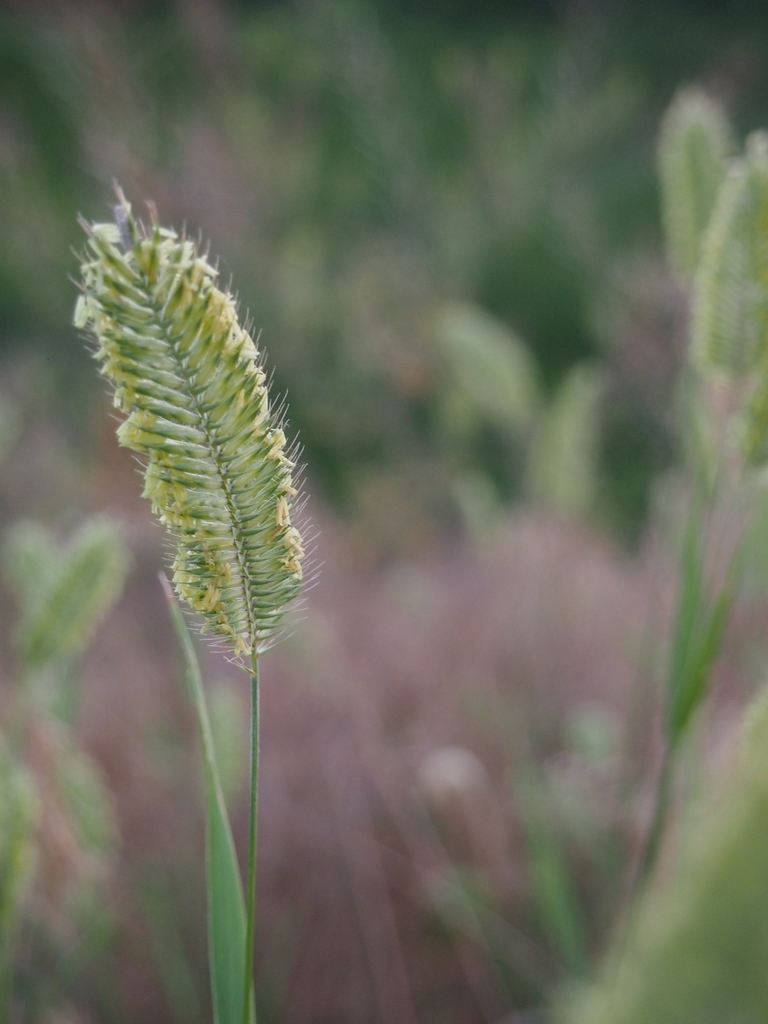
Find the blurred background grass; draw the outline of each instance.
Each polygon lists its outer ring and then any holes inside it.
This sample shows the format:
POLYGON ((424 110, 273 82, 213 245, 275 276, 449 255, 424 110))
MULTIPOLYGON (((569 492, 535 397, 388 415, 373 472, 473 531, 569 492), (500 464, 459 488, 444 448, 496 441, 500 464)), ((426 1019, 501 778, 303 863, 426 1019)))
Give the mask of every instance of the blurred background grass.
MULTIPOLYGON (((556 983, 583 970, 605 943, 644 813, 642 772, 653 752, 647 695, 654 665, 640 638, 656 635, 668 595, 654 563, 649 509, 671 507, 657 483, 678 458, 676 379, 685 346, 685 301, 663 263, 654 156, 658 122, 677 87, 696 80, 726 104, 740 133, 767 123, 768 13, 763 3, 352 1, 5 2, 0 9, 0 387, 5 462, 0 498, 3 531, 22 514, 64 531, 88 512, 106 508, 123 521, 137 561, 125 597, 87 661, 79 729, 114 793, 122 841, 110 884, 111 932, 66 982, 49 983, 30 1020, 192 1021, 207 1014, 198 772, 190 713, 174 681, 173 644, 155 581, 162 550, 130 461, 115 445, 108 403, 72 322, 77 216, 107 218, 115 179, 142 215, 144 199, 156 201, 161 221, 201 231, 251 316, 302 442, 324 570, 301 627, 267 667, 258 984, 262 1021, 534 1021, 556 983)), ((238 679, 211 659, 217 719, 229 753, 241 745, 238 679)), ((760 659, 739 653, 723 670, 725 693, 740 693, 763 670, 760 659)), ((49 947, 24 963, 22 992, 32 992, 57 958, 49 947)), ((242 764, 229 764, 232 805, 242 813, 242 764)), ((13 653, 3 641, 4 699, 12 691, 13 653)), ((759 633, 758 618, 743 613, 745 634, 759 633)), ((11 591, 2 596, 6 622, 15 614, 11 591)))
POLYGON ((292 404, 292 420, 304 439, 314 490, 342 510, 358 512, 373 475, 382 472, 445 525, 455 508, 445 487, 463 463, 482 467, 504 499, 520 494, 520 453, 486 416, 471 424, 459 450, 445 437, 443 368, 433 342, 433 316, 448 299, 474 303, 523 336, 545 391, 550 394, 571 366, 588 359, 611 364, 601 449, 606 518, 621 530, 638 533, 649 480, 671 453, 663 412, 669 403, 669 350, 642 319, 670 317, 669 302, 657 302, 659 233, 653 152, 658 117, 679 83, 697 79, 730 102, 740 129, 759 124, 768 80, 760 44, 761 5, 569 4, 367 4, 363 3, 199 4, 5 4, 0 35, 1 163, 0 340, 5 358, 36 353, 66 376, 68 402, 85 414, 97 388, 70 329, 72 246, 80 245, 73 209, 90 218, 106 216, 111 182, 117 178, 137 204, 153 196, 165 218, 203 231, 236 283, 292 404), (636 367, 623 366, 617 348, 631 325, 616 322, 618 307, 640 336, 632 345, 636 367))

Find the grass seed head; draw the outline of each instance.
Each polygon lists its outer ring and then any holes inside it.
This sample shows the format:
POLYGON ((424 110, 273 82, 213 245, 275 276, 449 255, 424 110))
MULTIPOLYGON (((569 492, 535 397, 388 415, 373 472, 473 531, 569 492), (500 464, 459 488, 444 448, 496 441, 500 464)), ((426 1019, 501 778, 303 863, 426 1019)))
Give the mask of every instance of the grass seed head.
POLYGON ((261 357, 251 336, 240 323, 233 295, 217 286, 217 272, 193 241, 159 225, 154 217, 147 227, 135 218, 120 192, 115 224, 83 224, 89 238, 82 264, 83 289, 75 309, 75 324, 87 330, 95 342, 95 358, 114 389, 114 403, 127 416, 117 431, 120 443, 142 454, 145 464, 145 496, 174 539, 173 581, 178 595, 204 618, 204 626, 243 660, 264 650, 277 635, 285 608, 301 589, 304 554, 301 535, 293 520, 296 504, 295 464, 281 422, 271 408, 261 357))

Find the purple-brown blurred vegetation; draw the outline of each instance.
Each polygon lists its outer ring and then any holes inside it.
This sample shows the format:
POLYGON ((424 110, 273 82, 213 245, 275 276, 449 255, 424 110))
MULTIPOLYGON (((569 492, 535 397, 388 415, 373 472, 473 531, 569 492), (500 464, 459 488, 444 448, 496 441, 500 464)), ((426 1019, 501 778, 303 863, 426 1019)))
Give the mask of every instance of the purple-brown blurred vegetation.
MULTIPOLYGON (((165 555, 130 456, 116 445, 108 400, 73 328, 76 216, 107 217, 113 178, 141 212, 144 199, 155 200, 162 221, 202 232, 249 310, 302 441, 321 573, 289 638, 265 658, 257 929, 257 989, 260 1023, 533 1024, 556 986, 585 972, 611 938, 647 818, 658 709, 654 698, 671 594, 678 494, 676 384, 685 344, 685 304, 663 264, 652 163, 657 122, 676 86, 695 78, 714 89, 746 127, 766 121, 768 86, 761 6, 647 4, 351 3, 320 0, 248 5, 206 0, 127 3, 7 3, 0 13, 0 343, 4 462, 0 501, 3 532, 18 518, 34 518, 65 535, 88 513, 105 510, 123 522, 134 565, 124 594, 84 661, 76 729, 114 799, 119 845, 97 880, 104 925, 74 959, 83 933, 66 921, 21 950, 18 986, 28 1021, 186 1023, 209 1020, 200 766, 194 724, 157 575, 165 555), (495 372, 471 381, 443 334, 460 309, 468 358, 515 359, 531 385, 506 414, 493 394, 495 372), (593 400, 565 401, 574 370, 591 373, 593 400)), ((211 653, 204 658, 238 841, 246 828, 246 678, 211 653)), ((764 568, 756 564, 753 601, 742 600, 721 668, 711 735, 725 737, 729 712, 755 682, 764 568)), ((57 809, 54 783, 39 840, 42 869, 33 902, 44 919, 69 873, 87 871, 57 809)), ((17 683, 11 625, 18 608, 11 587, 3 595, 1 706, 10 715, 17 683)), ((42 725, 31 737, 29 759, 40 777, 56 780, 57 738, 42 725)))

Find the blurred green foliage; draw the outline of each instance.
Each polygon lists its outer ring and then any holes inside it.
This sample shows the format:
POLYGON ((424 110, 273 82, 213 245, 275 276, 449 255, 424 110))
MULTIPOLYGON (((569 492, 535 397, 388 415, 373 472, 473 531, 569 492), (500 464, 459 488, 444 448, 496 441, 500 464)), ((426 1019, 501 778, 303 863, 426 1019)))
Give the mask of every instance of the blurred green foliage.
MULTIPOLYGON (((71 246, 81 244, 72 212, 103 218, 113 177, 121 181, 138 210, 144 197, 156 199, 164 220, 198 226, 227 257, 221 273, 239 282, 302 437, 314 491, 360 515, 372 477, 385 481, 372 500, 389 519, 406 510, 389 534, 420 539, 419 515, 449 524, 458 513, 480 540, 506 501, 525 499, 582 518, 598 516, 631 536, 643 525, 649 481, 674 458, 678 438, 668 410, 677 382, 682 298, 670 293, 662 267, 653 154, 658 118, 681 83, 702 79, 731 108, 740 131, 766 122, 768 12, 763 5, 623 4, 597 12, 594 6, 443 2, 415 5, 320 0, 294 4, 212 3, 47 4, 0 14, 0 358, 48 362, 71 414, 96 418, 93 377, 69 324, 75 295, 71 246)), ((753 749, 731 784, 694 869, 654 925, 638 924, 615 1011, 618 1020, 672 1020, 682 1005, 713 1017, 719 964, 734 961, 721 1017, 741 1005, 747 1021, 765 1016, 759 971, 761 883, 755 842, 762 842, 763 760, 753 749)), ((546 765, 522 795, 536 929, 559 968, 527 971, 538 994, 566 969, 581 974, 612 917, 623 864, 593 797, 614 753, 606 722, 574 719, 564 764, 546 765), (604 906, 582 875, 614 893, 604 906)), ((82 650, 89 629, 70 622, 51 652, 44 596, 24 581, 68 591, 66 557, 45 531, 25 525, 10 543, 23 607, 22 650, 36 670, 82 650)), ((692 547, 689 596, 681 595, 679 658, 674 726, 680 733, 703 696, 720 636, 720 613, 700 586, 704 544, 692 547)), ((489 958, 501 960, 486 935, 509 934, 476 877, 447 873, 437 901, 458 932, 485 932, 489 958)), ((72 795, 71 819, 85 849, 107 853, 112 835, 100 790, 61 742, 62 783, 72 795)), ((240 769, 232 755, 239 715, 229 690, 216 689, 210 715, 226 790, 233 792, 240 769)), ((689 272, 711 198, 712 170, 680 243, 680 265, 689 272)), ((179 946, 177 977, 166 980, 181 1020, 194 1004, 179 946)), ((699 180, 699 142, 672 167, 699 180)), ((15 424, 0 420, 0 449, 11 442, 15 424)), ((108 593, 114 596, 123 567, 112 561, 108 593)), ((607 1005, 603 989, 593 994, 596 1020, 607 1005)), ((0 837, 15 834, 4 809, 0 837)), ((718 140, 703 156, 719 166, 718 140)), ((96 594, 99 573, 81 579, 96 594)))
POLYGON ((0 745, 0 1018, 10 1020, 21 1011, 34 1017, 56 1005, 83 971, 90 956, 104 944, 111 916, 102 904, 103 887, 118 840, 116 815, 100 769, 79 743, 73 728, 82 656, 95 631, 122 591, 129 561, 118 525, 102 516, 85 521, 66 544, 59 541, 51 531, 29 520, 16 523, 4 536, 5 580, 18 608, 15 677, 5 696, 0 745))
MULTIPOLYGON (((661 766, 657 773, 652 814, 637 863, 634 891, 619 935, 596 983, 575 994, 557 1019, 580 1024, 639 1024, 661 1020, 675 1024, 704 1020, 755 1022, 765 1020, 768 1008, 765 962, 768 955, 768 873, 766 869, 768 777, 766 750, 768 699, 764 690, 748 717, 740 758, 721 791, 700 796, 692 814, 690 778, 702 771, 690 733, 712 691, 713 671, 739 592, 740 570, 764 534, 764 477, 754 470, 765 460, 768 381, 765 274, 768 228, 768 143, 762 131, 748 135, 744 154, 724 165, 729 128, 721 112, 702 93, 687 91, 676 98, 664 121, 660 143, 660 167, 669 253, 679 273, 692 284, 691 342, 682 398, 687 465, 686 525, 680 538, 680 564, 663 699, 664 715, 661 766), (724 544, 711 524, 729 507, 733 537, 724 544), (688 790, 677 787, 678 767, 687 768, 688 790), (681 808, 673 835, 668 827, 674 808, 681 808), (756 514, 732 514, 737 503, 756 514)), ((759 586, 761 565, 749 565, 748 588, 759 586)))
MULTIPOLYGON (((529 427, 540 400, 536 366, 527 345, 500 322, 478 308, 453 304, 440 311, 436 327, 436 337, 455 382, 455 387, 472 411, 485 417, 502 429, 520 430, 529 427)), ((457 406, 462 399, 455 399, 451 404, 457 406)), ((447 423, 446 431, 453 429, 447 423)))
POLYGON ((38 813, 37 795, 29 772, 12 754, 4 738, 0 737, 0 1005, 5 1013, 9 1001, 12 953, 19 918, 34 872, 36 854, 34 836, 38 813))
POLYGON ((60 669, 81 656, 99 624, 123 589, 129 561, 117 524, 105 518, 94 518, 85 522, 65 546, 61 544, 44 528, 33 522, 15 523, 6 540, 7 571, 21 608, 18 641, 26 673, 35 673, 56 666, 60 669))
MULTIPOLYGON (((556 388, 575 363, 611 361, 621 336, 597 328, 599 309, 622 289, 615 277, 623 262, 659 247, 652 150, 657 117, 680 80, 727 68, 727 47, 743 57, 738 99, 747 119, 768 87, 753 28, 762 15, 752 7, 737 17, 702 8, 694 23, 686 12, 660 4, 622 6, 598 19, 574 5, 559 12, 536 5, 422 4, 397 13, 387 5, 321 0, 301 5, 54 5, 0 12, 0 345, 6 353, 40 351, 59 366, 75 414, 93 392, 79 343, 67 328, 74 297, 72 246, 80 244, 71 212, 103 217, 113 177, 120 180, 135 203, 152 196, 166 219, 199 225, 231 262, 221 269, 236 278, 289 399, 316 489, 352 510, 359 508, 361 483, 369 471, 430 463, 429 488, 420 500, 437 519, 452 514, 455 472, 480 471, 504 500, 522 492, 524 470, 490 420, 481 441, 456 465, 443 442, 443 376, 430 333, 435 311, 454 301, 479 308, 528 345, 546 393, 556 388)), ((670 459, 669 427, 640 380, 609 379, 610 414, 601 420, 597 462, 607 488, 601 513, 630 532, 642 523, 648 480, 670 459)))
POLYGON ((573 367, 560 386, 538 428, 529 458, 529 491, 533 498, 571 515, 586 516, 595 506, 598 493, 598 464, 600 429, 599 410, 603 387, 600 371, 587 364, 573 367))
POLYGON ((748 719, 740 760, 719 792, 707 794, 697 812, 694 833, 688 839, 686 850, 670 867, 665 883, 642 904, 627 940, 606 967, 601 985, 582 995, 560 1020, 588 1024, 650 1024, 658 1021, 681 1024, 704 1021, 734 1021, 757 1024, 768 1015, 768 975, 764 969, 768 954, 768 876, 765 852, 768 845, 768 702, 764 691, 748 719))

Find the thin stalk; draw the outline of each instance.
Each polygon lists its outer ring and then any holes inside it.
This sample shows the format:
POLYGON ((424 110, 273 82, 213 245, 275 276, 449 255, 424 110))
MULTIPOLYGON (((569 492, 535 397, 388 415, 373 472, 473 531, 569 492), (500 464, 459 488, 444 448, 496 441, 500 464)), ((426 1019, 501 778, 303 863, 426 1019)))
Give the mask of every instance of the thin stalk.
POLYGON ((251 1001, 253 997, 253 967, 255 916, 256 858, 258 818, 259 731, 259 706, 260 700, 258 655, 255 650, 251 659, 251 737, 250 760, 250 809, 247 888, 245 969, 244 984, 244 1009, 243 1024, 249 1024, 251 1001))

